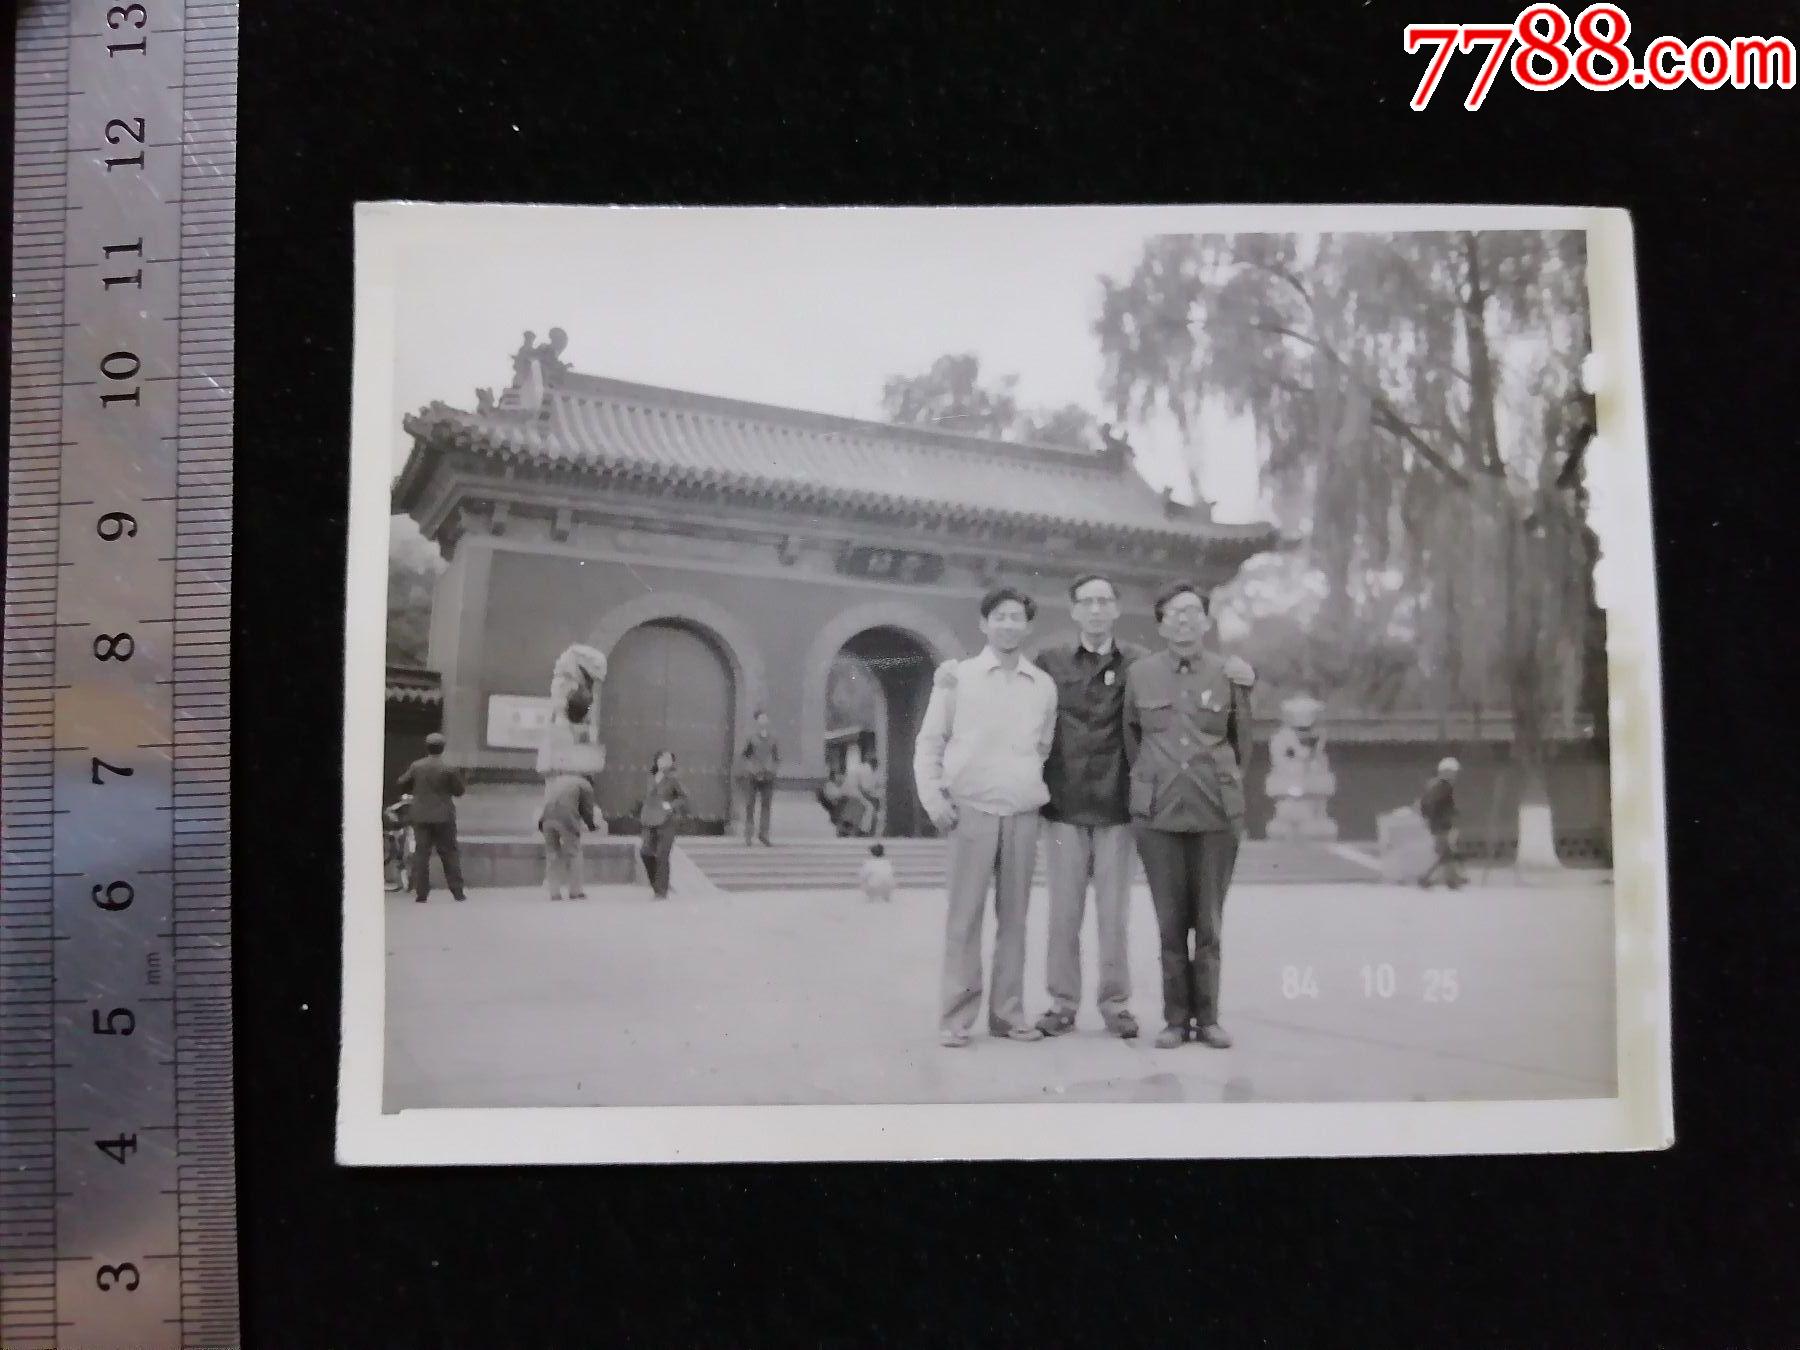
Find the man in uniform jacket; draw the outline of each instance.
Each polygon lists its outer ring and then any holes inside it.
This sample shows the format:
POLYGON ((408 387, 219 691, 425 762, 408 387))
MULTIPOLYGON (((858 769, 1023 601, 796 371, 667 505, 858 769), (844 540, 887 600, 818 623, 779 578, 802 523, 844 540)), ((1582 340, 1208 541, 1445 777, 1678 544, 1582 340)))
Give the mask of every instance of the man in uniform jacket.
POLYGON ((445 762, 446 738, 439 732, 426 736, 426 756, 413 762, 397 779, 401 790, 412 795, 408 819, 413 830, 412 887, 418 904, 428 899, 430 854, 435 851, 441 860, 445 881, 455 900, 466 901, 456 830, 455 798, 464 794, 466 787, 463 771, 445 762))
POLYGON ((1045 978, 1051 1006, 1035 1025, 1049 1037, 1073 1031, 1081 1000, 1082 968, 1080 938, 1090 881, 1093 889, 1099 952, 1097 1006, 1107 1030, 1126 1040, 1138 1036, 1139 1027, 1128 1006, 1131 993, 1127 940, 1133 849, 1128 796, 1129 770, 1124 737, 1124 701, 1127 667, 1147 652, 1113 638, 1120 607, 1114 583, 1101 574, 1078 577, 1069 592, 1078 639, 1040 651, 1035 660, 1057 686, 1057 714, 1053 743, 1043 772, 1050 799, 1042 810, 1050 907, 1045 978))
POLYGON ((1210 625, 1209 602, 1197 584, 1184 581, 1169 585, 1155 600, 1155 615, 1166 647, 1131 664, 1126 675, 1125 720, 1127 751, 1131 758, 1130 811, 1159 926, 1165 1027, 1155 1040, 1157 1048, 1172 1048, 1191 1038, 1218 1049, 1230 1046, 1230 1038, 1218 1024, 1222 912, 1245 823, 1243 773, 1250 751, 1252 670, 1239 658, 1223 659, 1202 649, 1210 625))

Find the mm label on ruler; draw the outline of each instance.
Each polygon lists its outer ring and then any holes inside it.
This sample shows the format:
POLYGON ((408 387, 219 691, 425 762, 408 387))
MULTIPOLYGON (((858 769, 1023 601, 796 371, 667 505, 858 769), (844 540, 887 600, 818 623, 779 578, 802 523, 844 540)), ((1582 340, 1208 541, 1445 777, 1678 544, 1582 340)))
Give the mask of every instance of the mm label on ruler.
POLYGON ((0 1338, 4 1347, 220 1347, 238 1344, 229 919, 229 637, 237 9, 235 0, 27 3, 17 21, 12 345, 0 804, 0 1338))

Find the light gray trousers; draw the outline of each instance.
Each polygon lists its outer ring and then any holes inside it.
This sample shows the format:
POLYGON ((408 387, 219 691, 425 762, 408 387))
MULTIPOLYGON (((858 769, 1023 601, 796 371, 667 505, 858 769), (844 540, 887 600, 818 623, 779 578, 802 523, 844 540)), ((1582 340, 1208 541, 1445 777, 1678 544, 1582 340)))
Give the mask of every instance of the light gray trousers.
POLYGON ((1099 953, 1097 1007, 1107 1024, 1126 1011, 1131 992, 1127 945, 1130 887, 1135 850, 1130 824, 1092 826, 1046 821, 1042 827, 1046 853, 1049 906, 1046 981, 1053 1012, 1074 1015, 1080 1006, 1082 989, 1081 933, 1090 881, 1093 892, 1099 953))
POLYGON ((1000 1033, 1029 1026, 1022 1003, 1026 924, 1040 817, 1036 810, 1001 816, 959 805, 958 820, 949 838, 946 935, 941 997, 940 1030, 967 1032, 972 1027, 983 996, 981 938, 987 897, 991 888, 995 897, 996 929, 989 994, 989 1030, 1000 1033))

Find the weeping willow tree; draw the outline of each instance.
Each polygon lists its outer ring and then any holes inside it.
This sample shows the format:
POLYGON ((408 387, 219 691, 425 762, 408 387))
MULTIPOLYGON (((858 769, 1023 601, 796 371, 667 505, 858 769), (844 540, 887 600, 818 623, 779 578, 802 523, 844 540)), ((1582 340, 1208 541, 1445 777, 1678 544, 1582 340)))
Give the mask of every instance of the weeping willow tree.
POLYGON ((1579 712, 1595 652, 1592 579, 1596 541, 1587 527, 1583 456, 1593 432, 1592 406, 1579 377, 1588 349, 1584 237, 1576 231, 1167 237, 1151 239, 1128 279, 1104 279, 1104 303, 1096 328, 1106 360, 1108 392, 1120 417, 1149 417, 1165 410, 1186 430, 1209 401, 1253 420, 1271 487, 1298 507, 1313 563, 1327 579, 1323 623, 1354 626, 1361 578, 1398 570, 1419 615, 1419 647, 1442 706, 1511 713, 1520 783, 1520 858, 1554 863, 1543 768, 1550 731, 1579 712))

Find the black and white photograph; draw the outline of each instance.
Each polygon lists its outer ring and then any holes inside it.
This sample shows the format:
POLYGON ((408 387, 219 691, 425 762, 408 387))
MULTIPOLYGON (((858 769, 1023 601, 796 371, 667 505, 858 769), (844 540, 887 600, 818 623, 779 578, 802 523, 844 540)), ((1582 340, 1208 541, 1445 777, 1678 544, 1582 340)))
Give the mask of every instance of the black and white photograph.
POLYGON ((1671 1139, 1658 655, 1629 224, 1616 212, 1522 208, 624 209, 383 204, 359 209, 345 760, 345 983, 339 1159, 355 1163, 1414 1153, 1657 1148, 1671 1139))

